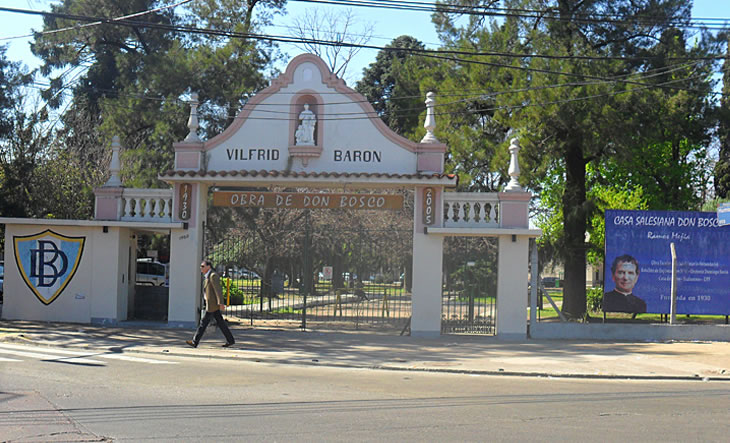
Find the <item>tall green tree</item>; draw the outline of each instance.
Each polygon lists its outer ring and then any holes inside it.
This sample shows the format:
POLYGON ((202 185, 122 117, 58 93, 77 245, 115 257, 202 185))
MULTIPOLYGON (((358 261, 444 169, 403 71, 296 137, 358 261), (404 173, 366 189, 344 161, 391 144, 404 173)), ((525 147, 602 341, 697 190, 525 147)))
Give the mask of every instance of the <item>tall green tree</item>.
POLYGON ((257 16, 253 11, 257 4, 279 10, 284 1, 262 1, 236 2, 229 0, 209 0, 194 2, 187 8, 163 8, 174 2, 159 0, 112 1, 65 0, 51 8, 57 14, 114 18, 144 11, 152 11, 137 16, 130 22, 79 25, 78 21, 58 15, 46 16, 43 32, 37 35, 31 49, 43 60, 42 73, 55 76, 44 96, 50 106, 59 106, 69 100, 70 104, 63 115, 64 128, 59 132, 60 143, 86 164, 99 168, 108 162, 107 147, 112 136, 119 135, 122 141, 122 178, 128 186, 160 186, 157 175, 171 166, 173 159, 172 144, 186 136, 187 104, 182 100, 190 90, 198 92, 204 104, 199 111, 205 137, 213 136, 229 125, 250 94, 264 86, 265 72, 275 56, 274 47, 246 38, 256 27, 256 17, 267 17, 267 12, 257 16), (211 28, 214 33, 187 33, 179 25, 211 28), (235 33, 224 38, 214 32, 235 33))
POLYGON ((722 33, 720 38, 724 38, 726 45, 726 58, 723 65, 722 90, 723 94, 720 101, 718 129, 719 153, 718 160, 715 167, 715 191, 717 196, 721 198, 727 198, 730 194, 730 32, 722 33))
POLYGON ((29 75, 21 70, 19 63, 15 63, 6 58, 6 46, 0 46, 0 216, 9 217, 21 217, 29 215, 28 190, 29 178, 39 157, 40 149, 37 145, 33 146, 26 137, 28 131, 32 131, 35 127, 35 120, 43 117, 38 114, 27 118, 22 109, 22 86, 30 81, 29 75))
POLYGON ((0 140, 7 139, 10 135, 13 125, 13 118, 15 109, 18 99, 17 95, 19 86, 23 83, 18 63, 14 63, 7 59, 6 54, 7 46, 0 46, 0 140))
POLYGON ((421 94, 417 79, 411 75, 418 67, 422 68, 426 66, 426 61, 419 57, 416 51, 423 50, 425 45, 413 37, 405 35, 396 38, 376 55, 376 60, 363 70, 363 78, 357 82, 355 89, 365 96, 385 123, 394 131, 404 136, 414 132, 419 120, 419 115, 425 109, 423 103, 426 96, 421 94))
MULTIPOLYGON (((495 68, 489 78, 495 79, 484 92, 494 98, 492 120, 521 140, 524 149, 521 153, 522 179, 552 214, 559 214, 561 222, 545 227, 557 234, 549 238, 565 267, 564 312, 577 319, 586 313, 585 272, 587 248, 585 237, 593 216, 600 213, 598 201, 588 191, 603 182, 608 189, 616 171, 631 176, 648 172, 653 182, 637 180, 628 190, 641 186, 648 193, 666 193, 664 202, 668 207, 694 206, 697 187, 687 186, 694 167, 703 160, 711 119, 707 117, 712 107, 709 101, 711 63, 678 62, 676 57, 704 56, 709 50, 704 38, 691 49, 683 29, 690 17, 691 4, 678 0, 643 0, 635 1, 513 0, 500 3, 515 12, 500 21, 488 21, 482 16, 471 16, 465 25, 445 13, 437 14, 434 19, 448 48, 493 53, 469 58, 466 62, 495 68)), ((498 149, 493 161, 502 163, 501 171, 506 171, 507 157, 498 149)), ((495 6, 495 2, 461 1, 466 6, 495 6)), ((478 89, 477 83, 465 83, 465 90, 478 89)), ((456 69, 467 70, 458 61, 456 69)))

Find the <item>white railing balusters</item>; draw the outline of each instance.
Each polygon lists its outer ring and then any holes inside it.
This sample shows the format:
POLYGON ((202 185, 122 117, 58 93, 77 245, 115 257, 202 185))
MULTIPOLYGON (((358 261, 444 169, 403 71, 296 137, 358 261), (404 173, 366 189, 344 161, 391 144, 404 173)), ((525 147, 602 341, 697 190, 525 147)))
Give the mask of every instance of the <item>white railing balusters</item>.
POLYGON ((444 206, 444 227, 463 227, 467 228, 478 227, 498 227, 499 225, 497 210, 499 199, 497 193, 468 193, 446 192, 443 194, 444 206))
POLYGON ((135 189, 125 188, 122 195, 124 211, 120 220, 127 221, 138 221, 171 222, 172 195, 173 193, 172 189, 135 189))

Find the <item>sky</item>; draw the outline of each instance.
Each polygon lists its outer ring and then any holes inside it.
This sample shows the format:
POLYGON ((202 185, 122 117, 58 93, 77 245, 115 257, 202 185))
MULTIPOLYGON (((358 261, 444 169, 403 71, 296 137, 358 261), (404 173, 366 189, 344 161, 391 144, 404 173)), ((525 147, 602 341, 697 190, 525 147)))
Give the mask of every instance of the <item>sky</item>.
MULTIPOLYGON (((428 12, 388 10, 384 12, 374 8, 355 7, 351 9, 359 23, 371 23, 375 29, 369 45, 384 46, 399 35, 411 35, 425 43, 428 48, 437 49, 439 42, 428 12)), ((42 17, 14 13, 0 12, 0 45, 8 44, 8 58, 13 61, 20 61, 30 68, 36 68, 41 62, 32 55, 29 48, 30 38, 11 38, 16 36, 27 35, 33 30, 40 30, 42 26, 42 17)), ((306 8, 319 8, 342 11, 345 7, 332 5, 329 6, 303 2, 289 1, 286 16, 277 16, 273 27, 266 32, 279 35, 292 33, 289 28, 295 17, 301 16, 306 8)), ((694 18, 726 18, 730 21, 730 0, 694 0, 693 14, 694 18)), ((377 50, 363 49, 351 63, 345 78, 350 86, 361 77, 363 69, 375 60, 377 50)), ((47 10, 50 4, 59 2, 55 0, 0 0, 0 6, 22 9, 47 10)), ((281 49, 292 58, 305 50, 290 46, 286 46, 281 49)))

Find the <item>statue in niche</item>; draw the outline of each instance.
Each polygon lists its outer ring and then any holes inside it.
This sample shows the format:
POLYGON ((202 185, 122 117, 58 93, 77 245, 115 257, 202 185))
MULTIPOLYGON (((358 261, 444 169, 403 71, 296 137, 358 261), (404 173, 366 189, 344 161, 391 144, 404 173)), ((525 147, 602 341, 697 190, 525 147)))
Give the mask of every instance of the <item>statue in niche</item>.
POLYGON ((304 104, 304 110, 300 113, 299 118, 301 122, 297 129, 295 134, 296 140, 296 145, 315 145, 314 136, 316 121, 316 116, 309 108, 309 104, 304 104))

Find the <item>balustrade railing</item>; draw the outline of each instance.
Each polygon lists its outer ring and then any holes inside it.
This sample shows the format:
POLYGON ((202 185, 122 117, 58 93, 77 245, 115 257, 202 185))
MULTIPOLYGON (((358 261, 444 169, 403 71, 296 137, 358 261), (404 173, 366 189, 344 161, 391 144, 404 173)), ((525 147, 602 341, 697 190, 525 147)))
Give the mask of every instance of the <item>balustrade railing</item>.
POLYGON ((129 221, 171 222, 172 218, 172 205, 173 189, 131 189, 127 188, 123 190, 122 199, 122 221, 129 221))
POLYGON ((444 207, 444 227, 472 228, 481 227, 499 227, 498 212, 499 198, 497 193, 468 193, 446 192, 443 195, 444 207))

